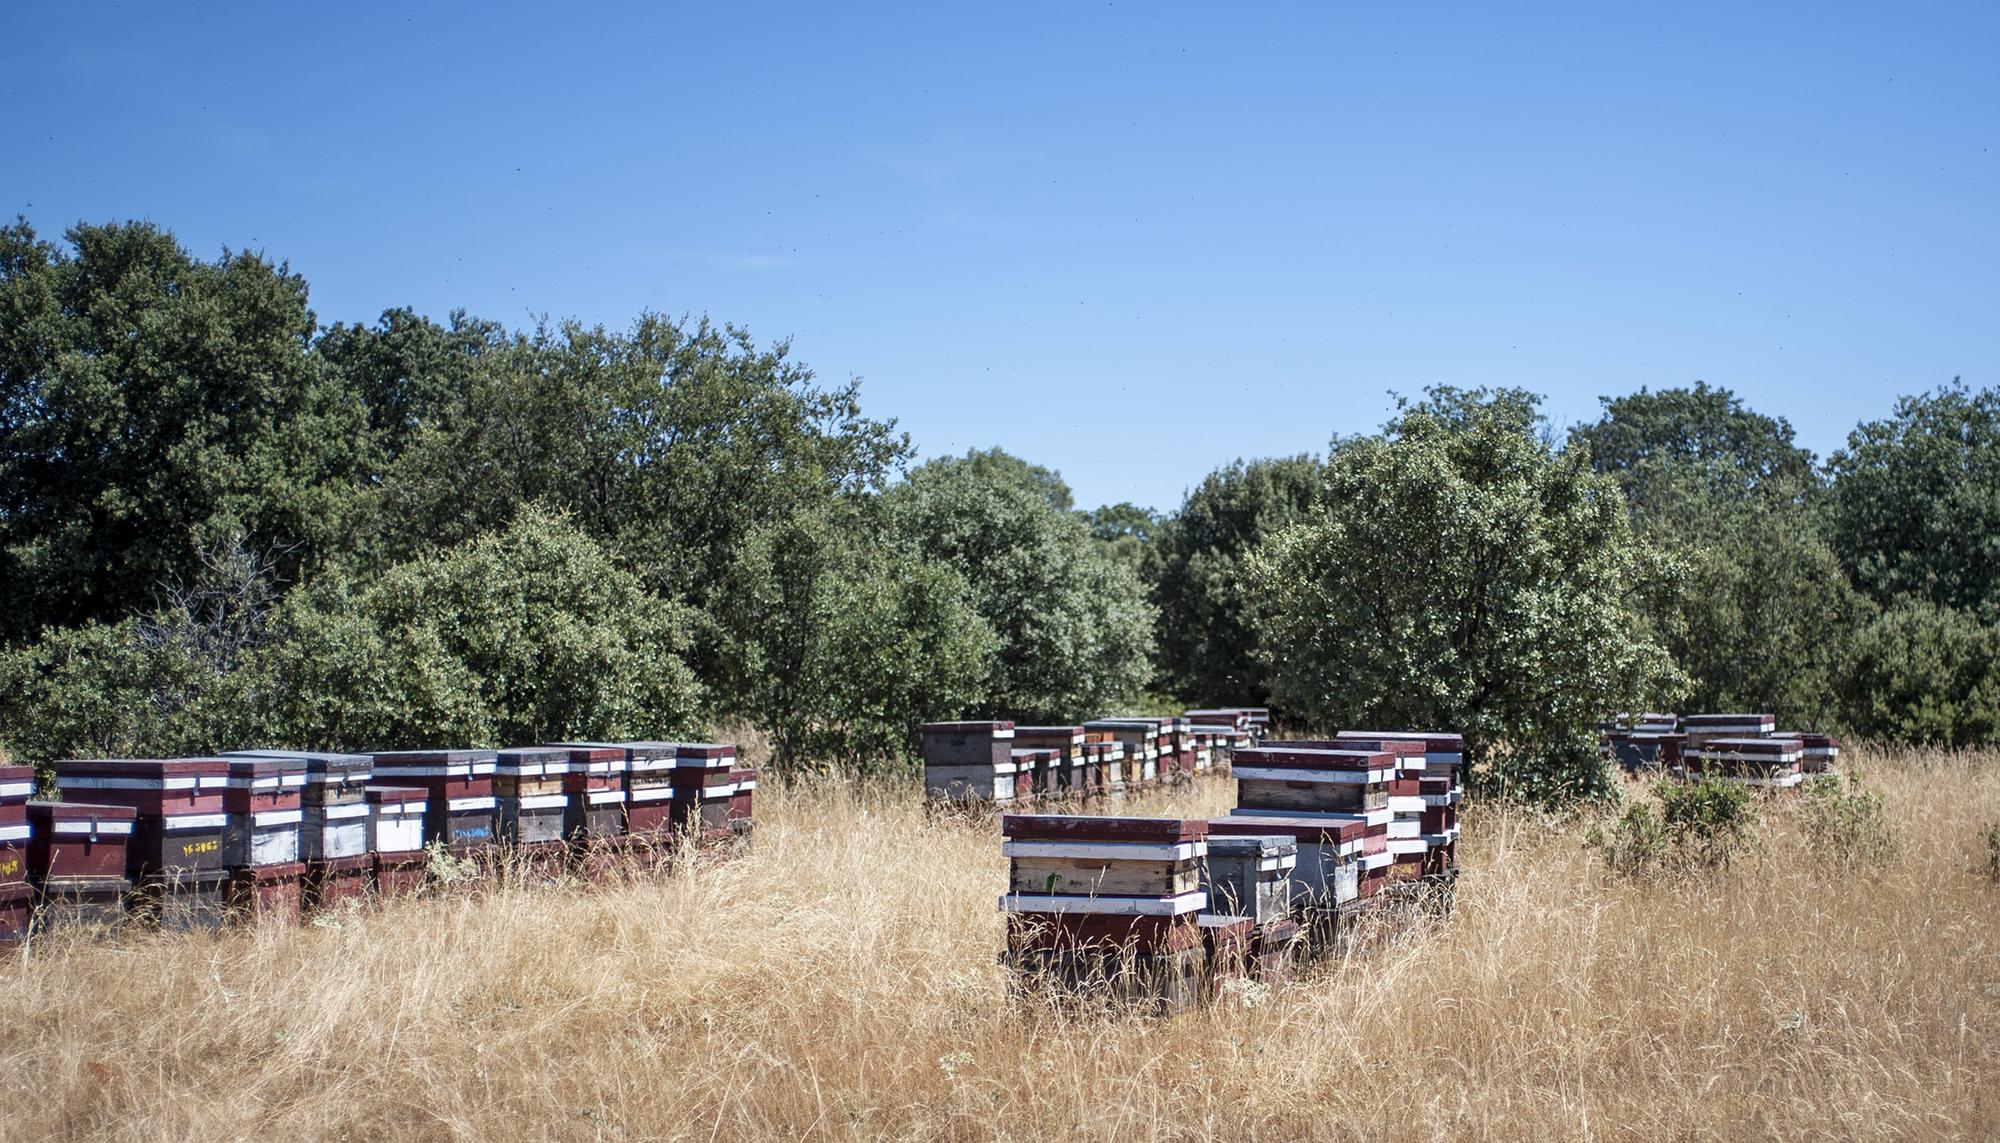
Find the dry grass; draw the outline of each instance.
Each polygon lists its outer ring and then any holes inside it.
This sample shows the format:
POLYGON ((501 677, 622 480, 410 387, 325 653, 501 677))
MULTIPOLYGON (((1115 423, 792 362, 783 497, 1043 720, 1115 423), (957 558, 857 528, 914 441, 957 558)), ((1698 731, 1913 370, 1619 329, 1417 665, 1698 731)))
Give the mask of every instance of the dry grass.
MULTIPOLYGON (((1250 1009, 1214 1009, 1170 1020, 1065 1016, 1011 1006, 995 961, 1004 867, 993 832, 962 823, 929 823, 906 795, 765 790, 755 854, 625 887, 501 892, 388 906, 325 926, 43 948, 0 969, 0 1132, 11 1138, 926 1138, 1503 1138, 1990 1137, 2000 1126, 2000 889, 1987 874, 1983 829, 2000 815, 2000 757, 1862 758, 1863 770, 1909 828, 1902 856, 1880 870, 1846 871, 1809 860, 1780 812, 1761 856, 1708 881, 1646 888, 1614 879, 1578 844, 1583 826, 1500 812, 1468 814, 1459 910, 1452 921, 1321 972, 1250 1009)), ((1224 782, 1139 807, 1145 812, 1214 812, 1229 798, 1224 782)))

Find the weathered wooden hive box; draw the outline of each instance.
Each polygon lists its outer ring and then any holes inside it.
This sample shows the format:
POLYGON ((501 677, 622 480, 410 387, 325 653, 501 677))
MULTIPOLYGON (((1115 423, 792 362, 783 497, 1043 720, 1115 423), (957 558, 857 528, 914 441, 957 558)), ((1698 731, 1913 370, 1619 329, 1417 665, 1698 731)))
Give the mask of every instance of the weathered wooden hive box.
POLYGON ((30 831, 27 859, 29 879, 34 891, 34 925, 38 928, 59 928, 74 925, 116 927, 122 920, 131 885, 128 875, 129 847, 139 811, 130 805, 78 802, 29 801, 26 807, 30 831))
POLYGON ((1085 723, 1086 730, 1108 733, 1111 741, 1123 747, 1123 787, 1129 793, 1153 784, 1158 778, 1160 729, 1157 723, 1150 720, 1122 719, 1101 719, 1085 723))
POLYGON ((1174 1012, 1201 1001, 1206 985, 1206 949, 1198 918, 1208 899, 1201 887, 1201 865, 1206 853, 1207 823, 1199 820, 1086 817, 1059 815, 1007 815, 1002 819, 1003 851, 1009 859, 1009 892, 999 900, 1008 922, 1008 964, 1044 986, 1174 1012))
POLYGON ((1803 783, 1804 745, 1800 739, 1775 737, 1740 738, 1711 738, 1689 749, 1687 759, 1690 772, 1696 776, 1765 789, 1790 789, 1803 783))
POLYGON ((1287 816, 1234 814, 1210 820, 1211 846, 1228 839, 1279 836, 1292 841, 1294 862, 1286 870, 1288 912, 1296 918, 1332 910, 1359 897, 1363 863, 1371 838, 1386 857, 1385 835, 1348 816, 1303 814, 1287 816))
POLYGON ((224 803, 228 821, 224 852, 229 869, 228 902, 234 914, 296 921, 301 909, 305 868, 300 856, 306 765, 300 757, 229 758, 224 803))
POLYGON ((569 770, 564 776, 563 788, 566 798, 564 832, 574 846, 585 849, 598 842, 614 841, 628 835, 626 785, 628 763, 627 749, 618 746, 563 744, 568 756, 569 770))
POLYGON ((371 784, 364 789, 370 807, 373 832, 371 848, 373 882, 377 894, 386 897, 411 895, 420 889, 427 873, 428 853, 425 847, 428 833, 427 816, 430 792, 423 787, 371 784))
POLYGON ((675 789, 674 824, 676 830, 703 842, 726 841, 732 836, 729 821, 730 804, 737 791, 731 772, 737 769, 737 748, 731 743, 683 743, 678 746, 673 781, 675 789))
POLYGON ((1767 737, 1776 730, 1776 716, 1768 713, 1703 713, 1686 715, 1682 720, 1681 730, 1686 736, 1687 745, 1690 750, 1717 738, 1744 738, 1767 737))
POLYGON ((346 902, 364 900, 371 891, 374 863, 370 848, 373 833, 372 810, 365 793, 375 766, 371 755, 323 751, 264 750, 232 752, 230 758, 276 758, 301 760, 305 767, 305 781, 301 791, 302 813, 300 855, 305 867, 302 897, 306 909, 328 909, 346 902))
POLYGON ((1012 804, 1017 794, 1017 767, 1013 757, 1015 726, 1010 720, 931 722, 919 727, 920 749, 924 760, 926 797, 933 802, 1012 804))
POLYGON ((563 843, 570 799, 564 787, 571 766, 568 749, 548 747, 515 747, 496 752, 493 790, 496 801, 496 833, 500 843, 524 848, 563 843))
POLYGON ((171 929, 214 928, 225 920, 228 906, 227 817, 225 806, 228 762, 221 758, 182 758, 174 759, 67 759, 56 762, 57 787, 65 799, 127 805, 136 811, 134 829, 128 845, 126 875, 132 882, 132 898, 127 908, 137 919, 171 929))
POLYGON ((1329 813, 1355 816, 1371 827, 1386 827, 1396 814, 1389 808, 1390 784, 1396 777, 1396 756, 1387 752, 1289 744, 1236 750, 1231 769, 1236 782, 1238 813, 1268 813, 1272 814, 1329 813))
POLYGON ((497 753, 490 750, 432 749, 378 753, 372 756, 372 780, 387 785, 420 787, 427 791, 426 841, 442 843, 453 856, 470 857, 496 843, 496 799, 493 792, 497 753))
POLYGON ((1085 727, 1080 726, 1016 726, 1015 748, 1037 748, 1057 751, 1054 763, 1038 769, 1033 782, 1034 790, 1042 797, 1075 799, 1088 796, 1091 792, 1087 770, 1089 759, 1085 727))
POLYGON ((1211 823, 1203 883, 1209 898, 1208 908, 1212 913, 1248 917, 1260 925, 1291 915, 1293 874, 1298 862, 1298 841, 1292 836, 1276 833, 1231 836, 1217 833, 1211 823))
POLYGON ((32 892, 27 875, 27 852, 30 829, 25 805, 33 794, 34 776, 32 767, 24 765, 0 766, 0 945, 15 943, 27 937, 33 915, 32 892))
POLYGON ((679 743, 660 741, 625 742, 627 764, 625 782, 626 795, 627 833, 634 842, 646 845, 662 844, 671 839, 674 831, 674 775, 679 764, 679 743))
POLYGON ((1798 736, 1802 746, 1802 768, 1806 774, 1821 774, 1831 772, 1837 764, 1841 746, 1840 740, 1835 736, 1807 733, 1798 736))

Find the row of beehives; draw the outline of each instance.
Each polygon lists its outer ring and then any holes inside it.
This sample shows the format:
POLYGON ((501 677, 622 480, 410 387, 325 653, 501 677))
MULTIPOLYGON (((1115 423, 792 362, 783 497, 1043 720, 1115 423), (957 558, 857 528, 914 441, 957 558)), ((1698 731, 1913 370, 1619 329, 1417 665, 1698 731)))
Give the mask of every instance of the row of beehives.
POLYGON ((298 918, 303 911, 365 898, 413 892, 426 881, 434 853, 472 870, 506 868, 539 880, 573 872, 584 876, 669 853, 683 841, 747 844, 757 771, 738 766, 734 745, 642 742, 552 745, 501 750, 422 750, 369 755, 265 750, 166 760, 63 760, 54 767, 59 801, 33 801, 30 767, 0 767, 0 941, 19 940, 31 931, 78 925, 114 925, 129 917, 171 928, 213 927, 235 917, 298 918))
POLYGON ((1181 717, 1126 717, 1099 719, 1072 726, 1017 726, 1007 720, 927 723, 920 728, 927 797, 934 802, 1020 806, 1036 803, 1093 800, 1121 795, 1208 771, 1227 762, 1232 750, 1251 746, 1267 729, 1270 714, 1266 708, 1191 710, 1181 717))
POLYGON ((1766 713, 1690 714, 1683 718, 1669 712, 1615 717, 1602 726, 1605 753, 1628 771, 1656 770, 1686 778, 1712 777, 1728 783, 1768 789, 1787 789, 1799 786, 1810 776, 1829 772, 1838 760, 1841 742, 1831 735, 1777 730, 1777 716, 1766 713))
POLYGON ((1237 806, 1230 814, 1209 821, 1068 815, 1007 815, 1001 820, 1011 885, 1000 906, 1007 916, 1007 962, 1033 987, 1142 1004, 1170 1012, 1227 992, 1235 981, 1274 983, 1288 979, 1295 958, 1339 955, 1393 929, 1422 905, 1448 910, 1459 869, 1456 851, 1464 744, 1455 733, 1349 732, 1325 740, 1273 741, 1233 751, 1237 806))

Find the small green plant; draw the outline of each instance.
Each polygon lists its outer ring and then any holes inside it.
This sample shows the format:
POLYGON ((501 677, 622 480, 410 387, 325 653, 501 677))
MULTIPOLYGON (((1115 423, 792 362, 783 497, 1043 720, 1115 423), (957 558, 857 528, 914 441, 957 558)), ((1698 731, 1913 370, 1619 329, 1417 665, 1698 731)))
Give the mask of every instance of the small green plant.
POLYGON ((478 864, 473 858, 455 856, 443 842, 433 841, 426 844, 425 849, 428 856, 426 871, 426 881, 447 885, 470 880, 478 874, 478 864))
POLYGON ((1596 825, 1585 835, 1585 845, 1600 852, 1611 869, 1627 876, 1646 878, 1673 872, 1697 872, 1723 867, 1754 845, 1758 803, 1749 789, 1709 777, 1691 783, 1664 779, 1653 787, 1659 810, 1646 803, 1629 804, 1608 830, 1596 825))
POLYGON ((1852 773, 1843 779, 1828 774, 1805 783, 1796 807, 1797 821, 1807 848, 1818 859, 1846 866, 1876 865, 1892 859, 1900 849, 1902 839, 1889 818, 1878 793, 1866 789, 1852 773))
POLYGON ((1607 865, 1616 872, 1633 877, 1651 876, 1666 867, 1669 855, 1666 833, 1652 807, 1644 803, 1629 804, 1608 831, 1602 826, 1592 826, 1584 838, 1586 846, 1600 851, 1607 865))

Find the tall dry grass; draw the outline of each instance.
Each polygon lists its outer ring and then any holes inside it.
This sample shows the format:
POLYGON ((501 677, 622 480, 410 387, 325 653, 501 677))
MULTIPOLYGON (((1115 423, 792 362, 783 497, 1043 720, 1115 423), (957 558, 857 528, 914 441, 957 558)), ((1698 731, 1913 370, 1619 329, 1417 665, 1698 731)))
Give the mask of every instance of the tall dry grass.
MULTIPOLYGON (((490 892, 389 906, 301 929, 43 947, 0 968, 0 1128, 8 1138, 988 1138, 1989 1138, 2000 1125, 2000 890, 1987 875, 1983 828, 2000 816, 2000 756, 1903 755, 1859 760, 1906 830, 1902 855, 1879 869, 1849 869, 1807 857, 1786 812, 1774 812, 1761 855, 1704 881, 1642 886, 1613 877, 1579 844, 1584 825, 1511 812, 1469 812, 1457 914, 1276 992, 1252 1008, 1216 1008, 1169 1020, 1057 1014, 1010 1005, 996 957, 1004 866, 993 831, 963 822, 929 822, 909 795, 831 789, 762 791, 756 852, 627 886, 490 892)), ((1227 805, 1226 782, 1134 807, 1139 812, 1208 814, 1227 805)))

